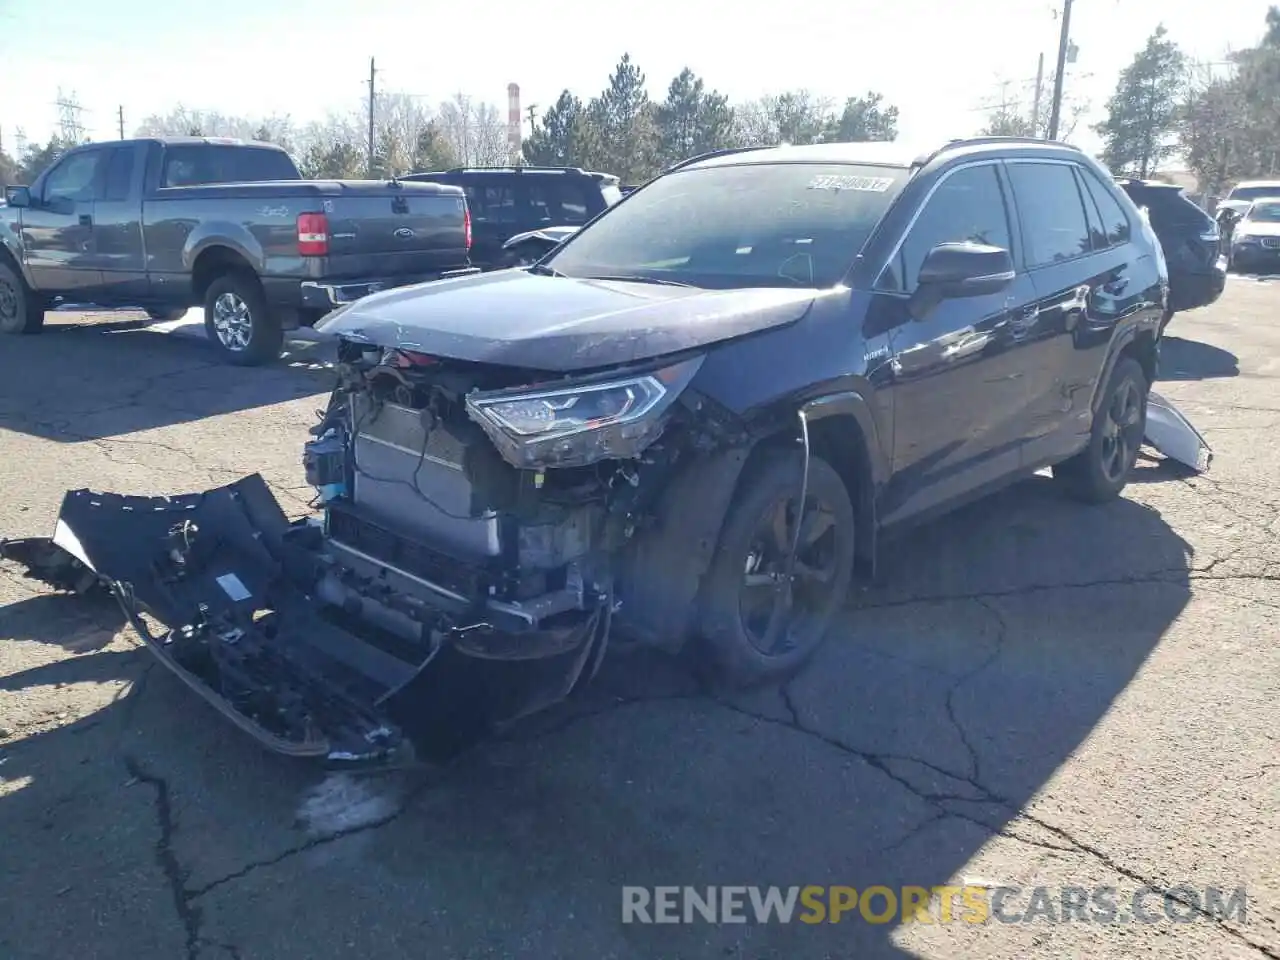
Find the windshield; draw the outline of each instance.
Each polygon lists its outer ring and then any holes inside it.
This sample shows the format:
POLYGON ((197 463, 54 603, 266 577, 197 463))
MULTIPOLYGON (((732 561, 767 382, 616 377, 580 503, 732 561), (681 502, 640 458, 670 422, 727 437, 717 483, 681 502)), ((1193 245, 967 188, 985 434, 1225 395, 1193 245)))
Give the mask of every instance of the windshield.
POLYGON ((733 165, 681 171, 661 177, 584 229, 543 264, 568 277, 623 277, 720 289, 755 287, 831 287, 840 281, 907 178, 908 169, 842 164, 778 163, 733 165))
POLYGON ((1254 222, 1280 223, 1280 200, 1255 203, 1247 213, 1247 219, 1254 222))
POLYGON ((1228 200, 1250 200, 1280 194, 1280 183, 1236 186, 1227 197, 1228 200))

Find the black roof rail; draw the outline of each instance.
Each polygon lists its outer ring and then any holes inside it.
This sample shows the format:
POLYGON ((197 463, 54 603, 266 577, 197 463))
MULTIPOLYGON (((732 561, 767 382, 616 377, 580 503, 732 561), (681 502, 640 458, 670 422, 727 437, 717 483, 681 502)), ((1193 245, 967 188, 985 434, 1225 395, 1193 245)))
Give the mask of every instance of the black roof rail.
POLYGON ((727 148, 710 151, 682 160, 665 169, 663 173, 670 173, 697 162, 718 157, 761 150, 773 149, 781 145, 757 145, 751 146, 727 148))
POLYGON ((1080 147, 1061 141, 1051 140, 1044 138, 1021 136, 980 136, 969 138, 956 138, 949 141, 942 149, 948 149, 956 146, 995 145, 1005 144, 1047 145, 1069 149, 1078 152, 1082 152, 1080 147))

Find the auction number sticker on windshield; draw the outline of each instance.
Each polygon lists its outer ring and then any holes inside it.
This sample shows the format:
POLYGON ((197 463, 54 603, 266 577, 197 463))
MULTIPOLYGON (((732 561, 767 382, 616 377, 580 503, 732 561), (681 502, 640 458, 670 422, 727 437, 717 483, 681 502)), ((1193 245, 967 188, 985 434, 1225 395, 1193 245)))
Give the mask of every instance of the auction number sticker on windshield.
POLYGON ((865 192, 885 192, 893 182, 892 178, 856 176, 852 175, 821 175, 812 179, 807 185, 807 189, 830 190, 849 190, 865 192))

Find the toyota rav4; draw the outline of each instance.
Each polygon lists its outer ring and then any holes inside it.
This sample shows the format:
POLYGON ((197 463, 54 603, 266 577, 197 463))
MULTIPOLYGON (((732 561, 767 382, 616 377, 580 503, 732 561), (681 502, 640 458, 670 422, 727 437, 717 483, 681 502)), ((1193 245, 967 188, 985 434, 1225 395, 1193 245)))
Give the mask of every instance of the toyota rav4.
POLYGON ((241 727, 282 753, 381 763, 407 749, 422 758, 443 759, 519 717, 564 698, 594 675, 611 640, 626 638, 694 654, 714 682, 753 684, 788 676, 814 654, 856 577, 873 573, 880 537, 1047 467, 1068 494, 1094 504, 1120 495, 1142 443, 1168 283, 1160 246, 1132 202, 1098 163, 1068 145, 983 138, 916 153, 897 143, 829 144, 720 152, 683 163, 636 190, 532 266, 378 292, 336 310, 317 326, 337 339, 339 380, 303 456, 323 507, 322 517, 289 523, 258 474, 212 491, 164 499, 70 491, 51 539, 8 540, 2 551, 55 587, 110 589, 156 656, 241 727))

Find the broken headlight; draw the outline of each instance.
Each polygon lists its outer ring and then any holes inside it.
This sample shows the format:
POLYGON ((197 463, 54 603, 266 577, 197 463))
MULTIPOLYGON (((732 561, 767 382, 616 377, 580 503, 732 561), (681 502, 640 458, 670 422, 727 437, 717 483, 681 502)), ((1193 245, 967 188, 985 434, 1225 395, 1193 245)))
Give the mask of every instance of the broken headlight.
POLYGON ((579 382, 570 386, 532 390, 524 388, 469 395, 466 402, 469 416, 482 426, 506 461, 521 469, 583 466, 605 459, 635 458, 661 434, 667 410, 701 366, 701 356, 675 364, 623 377, 579 382))

